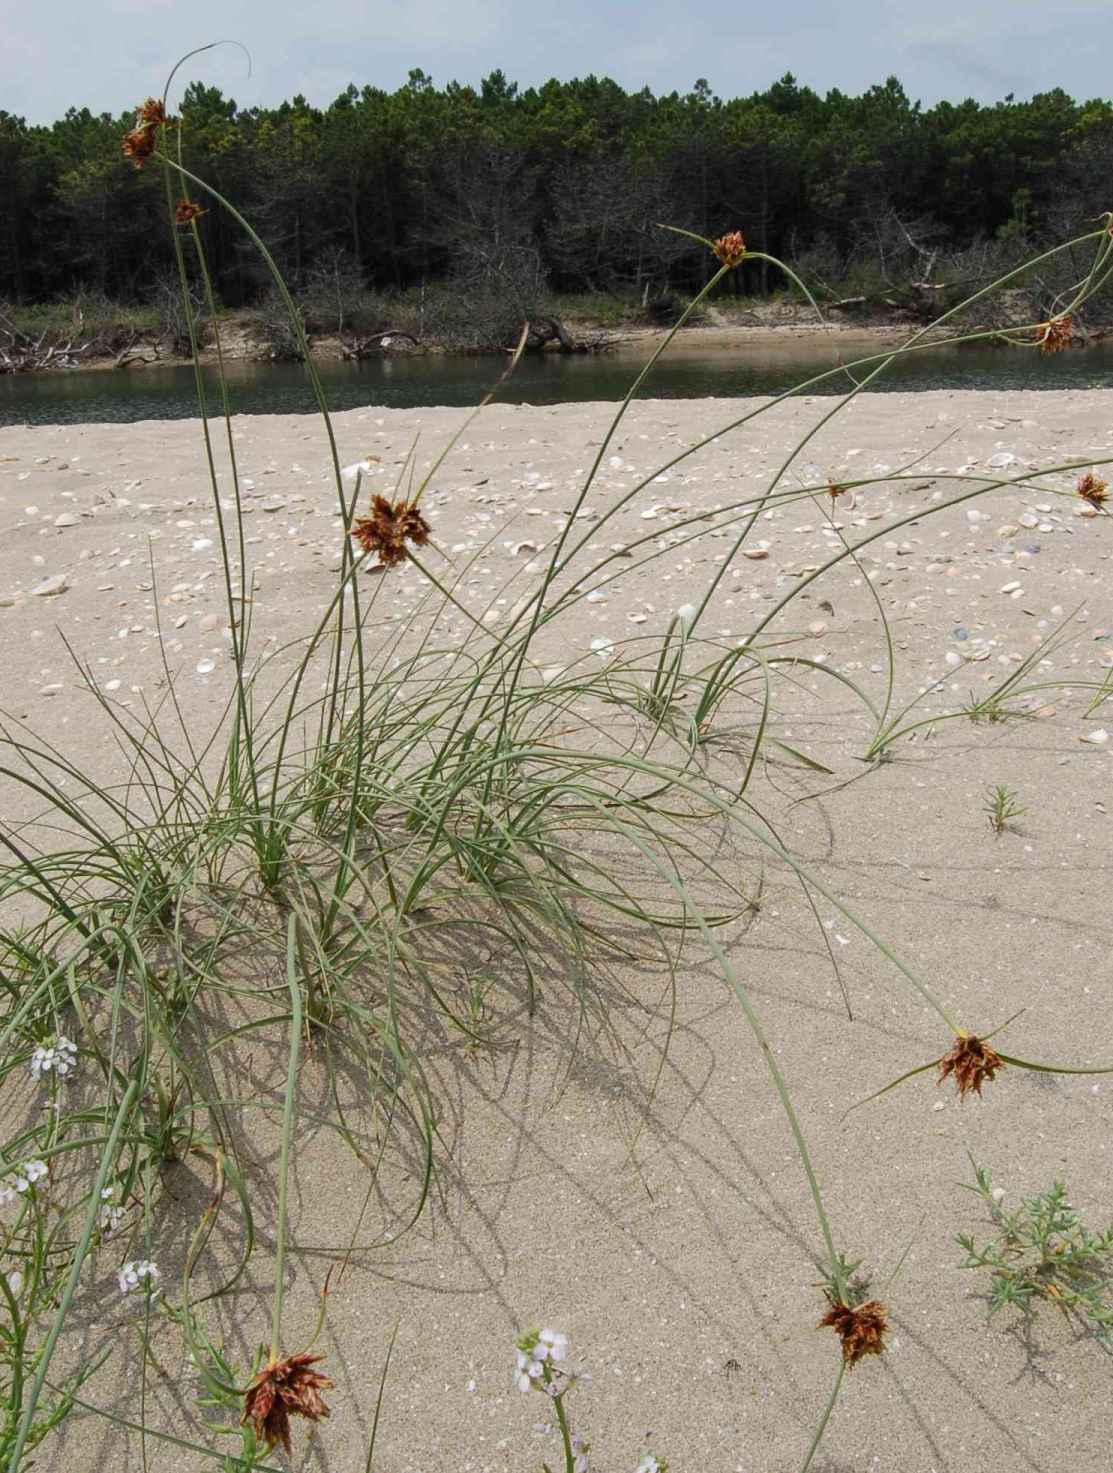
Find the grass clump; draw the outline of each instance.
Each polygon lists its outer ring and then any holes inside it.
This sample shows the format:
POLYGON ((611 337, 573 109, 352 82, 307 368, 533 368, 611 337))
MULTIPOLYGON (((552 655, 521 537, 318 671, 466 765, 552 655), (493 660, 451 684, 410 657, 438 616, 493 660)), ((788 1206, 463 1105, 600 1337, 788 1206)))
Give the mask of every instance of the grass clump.
MULTIPOLYGON (((117 783, 77 768, 57 746, 10 716, 0 722, 3 774, 30 814, 0 830, 10 863, 0 876, 2 1077, 16 1123, 7 1136, 6 1296, 17 1330, 0 1343, 7 1397, 2 1448, 8 1473, 23 1473, 32 1450, 78 1404, 118 1422, 86 1389, 118 1338, 95 1317, 80 1364, 58 1380, 51 1365, 76 1298, 107 1261, 147 1364, 162 1336, 175 1335, 202 1379, 202 1402, 241 1445, 224 1463, 242 1473, 290 1438, 290 1413, 315 1423, 326 1415, 312 1339, 291 1356, 283 1322, 290 1168, 301 1130, 303 1061, 315 1064, 312 1128, 342 1147, 367 1190, 360 1225, 394 1167, 409 1196, 391 1205, 392 1238, 414 1224, 441 1183, 443 1094, 462 1060, 503 1045, 547 1016, 569 1055, 614 1031, 617 1012, 665 1024, 646 1095, 652 1101, 673 1033, 679 968, 694 949, 711 962, 740 1006, 781 1109, 815 1219, 807 1273, 820 1272, 825 1319, 839 1341, 835 1385, 805 1459, 810 1467, 849 1366, 883 1354, 889 1309, 865 1295, 837 1241, 795 1097, 726 938, 759 904, 762 865, 774 861, 875 945, 944 1028, 951 1050, 930 1062, 966 1096, 1005 1064, 1050 1069, 990 1050, 868 925, 787 849, 761 805, 761 776, 773 762, 829 771, 772 734, 779 699, 805 672, 851 693, 871 733, 866 757, 879 758, 921 723, 895 704, 894 644, 881 603, 882 695, 797 653, 777 622, 809 584, 905 523, 1005 484, 956 478, 954 494, 849 541, 841 532, 827 564, 801 579, 737 640, 711 639, 700 626, 714 591, 765 511, 798 503, 826 505, 868 483, 797 477, 796 463, 812 436, 895 360, 889 351, 831 370, 848 388, 755 491, 676 523, 668 545, 652 533, 607 551, 606 525, 655 478, 792 396, 751 407, 611 500, 586 531, 578 520, 629 408, 673 334, 648 361, 614 415, 533 582, 516 569, 477 615, 462 593, 486 546, 457 567, 438 545, 424 499, 471 419, 420 476, 415 449, 389 486, 367 460, 346 466, 306 341, 306 323, 263 240, 229 200, 185 164, 186 141, 153 99, 126 138, 133 163, 164 168, 188 334, 196 361, 199 313, 207 312, 221 365, 221 338, 192 195, 240 227, 273 280, 274 302, 317 397, 338 522, 336 582, 320 619, 291 644, 259 654, 233 422, 223 379, 214 413, 200 372, 197 381, 204 451, 219 534, 230 653, 225 707, 207 731, 184 710, 168 667, 162 704, 133 711, 112 704, 73 651, 126 773, 117 783), (727 554, 706 586, 654 631, 569 656, 583 599, 713 532, 727 554), (255 1355, 233 1353, 205 1315, 240 1305, 260 1238, 274 1224, 269 1342, 255 1355), (378 600, 405 563, 423 578, 424 600, 401 628, 378 621, 378 600), (653 960, 665 979, 662 1001, 648 1001, 621 977, 624 965, 653 960), (444 635, 448 617, 464 620, 463 637, 444 635)), ((581 1473, 551 1348, 542 1331, 518 1341, 519 1375, 550 1388, 568 1473, 581 1473)), ((737 233, 691 240, 710 257, 706 291, 678 311, 675 333, 731 270, 765 258, 737 233)), ((1047 643, 975 708, 999 714, 1050 682, 1033 677, 1047 643)), ((1062 247, 1094 251, 1080 301, 1109 275, 1113 242, 1104 228, 1062 247)), ((508 374, 530 339, 524 322, 508 374)))

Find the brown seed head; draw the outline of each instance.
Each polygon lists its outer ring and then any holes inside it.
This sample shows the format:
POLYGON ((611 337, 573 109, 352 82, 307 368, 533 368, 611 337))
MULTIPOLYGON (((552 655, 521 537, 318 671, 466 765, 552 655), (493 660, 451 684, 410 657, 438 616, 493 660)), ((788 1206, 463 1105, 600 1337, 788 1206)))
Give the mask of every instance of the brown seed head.
POLYGON ((125 157, 130 158, 137 168, 142 168, 156 146, 158 128, 168 121, 164 106, 160 100, 149 98, 137 111, 135 126, 122 139, 122 149, 125 157))
POLYGON ((939 1084, 953 1074, 961 1101, 972 1090, 981 1096, 981 1087, 984 1080, 992 1080, 997 1071, 1003 1067, 1003 1061, 988 1043, 974 1035, 966 1033, 958 1033, 953 1048, 939 1060, 939 1084))
POLYGON ((195 219, 208 212, 195 202, 184 199, 178 202, 175 212, 175 223, 180 226, 188 224, 195 219))
POLYGON ((1048 354, 1058 353, 1070 347, 1072 340, 1072 315, 1068 313, 1052 319, 1042 326, 1039 344, 1041 352, 1048 354))
POLYGON ((156 142, 156 133, 153 128, 137 127, 125 134, 122 140, 122 149, 125 157, 130 159, 137 168, 142 168, 154 149, 156 142))
POLYGON ((244 1410, 240 1425, 252 1424, 256 1435, 269 1449, 279 1443, 288 1454, 291 1450, 289 1416, 297 1415, 316 1422, 331 1415, 319 1392, 335 1385, 330 1378, 310 1369, 324 1357, 301 1354, 281 1360, 272 1360, 263 1367, 244 1394, 244 1410))
POLYGON ((833 1327, 841 1339, 843 1359, 849 1369, 866 1355, 880 1355, 885 1350, 884 1337, 888 1327, 886 1308, 880 1301, 870 1300, 853 1308, 828 1295, 831 1308, 819 1323, 820 1327, 833 1327))
POLYGON ((829 497, 831 498, 832 502, 836 502, 840 496, 844 494, 846 487, 832 481, 828 483, 826 490, 829 497))
POLYGON ((366 553, 377 551, 380 565, 389 566, 401 563, 407 556, 406 541, 418 546, 425 546, 430 541, 431 529, 415 505, 402 501, 392 503, 379 494, 372 497, 371 514, 354 522, 351 534, 366 553))
POLYGON ((1087 472, 1079 477, 1076 487, 1077 494, 1096 509, 1100 509, 1108 499, 1108 487, 1106 482, 1092 472, 1087 472))
POLYGON ((738 265, 744 258, 746 249, 744 237, 740 231, 735 231, 723 235, 713 243, 713 252, 723 265, 732 268, 738 265))

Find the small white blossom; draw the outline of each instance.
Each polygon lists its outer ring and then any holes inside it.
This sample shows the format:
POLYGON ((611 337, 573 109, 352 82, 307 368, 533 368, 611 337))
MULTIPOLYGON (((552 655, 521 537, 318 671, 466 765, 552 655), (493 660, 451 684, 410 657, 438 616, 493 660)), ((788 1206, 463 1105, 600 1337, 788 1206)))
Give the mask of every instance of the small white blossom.
POLYGON ((76 1044, 64 1036, 58 1036, 52 1044, 37 1046, 33 1052, 29 1070, 36 1080, 53 1071, 58 1077, 63 1078, 70 1074, 76 1066, 77 1058, 76 1044))
POLYGON ((13 1296, 18 1296, 22 1290, 23 1284, 23 1274, 18 1270, 14 1270, 8 1273, 7 1278, 8 1286, 13 1296))
POLYGON ((696 607, 691 604, 685 604, 680 606, 677 612, 677 618, 685 632, 689 630, 696 619, 697 611, 696 607))
POLYGON ((98 1226, 105 1237, 111 1236, 116 1230, 124 1214, 124 1207, 115 1204, 112 1200, 115 1188, 110 1186, 102 1189, 101 1195, 103 1203, 98 1215, 98 1226))
POLYGON ((126 1262, 117 1273, 120 1292, 126 1295, 142 1285, 145 1279, 148 1290, 153 1290, 157 1285, 159 1270, 154 1262, 146 1260, 126 1262))
POLYGON ((590 1379, 582 1371, 565 1369, 562 1363, 566 1361, 568 1350, 568 1336, 562 1332, 548 1328, 530 1330, 516 1341, 517 1354, 515 1381, 520 1391, 525 1392, 535 1388, 554 1398, 560 1397, 580 1379, 590 1379))
POLYGON ((533 1358, 525 1352, 519 1349, 517 1353, 515 1379, 517 1387, 522 1393, 530 1391, 535 1381, 542 1376, 543 1368, 541 1362, 533 1358))
POLYGON ((573 1473, 588 1473, 589 1467, 588 1455, 590 1451, 590 1445, 581 1436, 573 1435, 571 1439, 571 1444, 574 1455, 573 1473))
POLYGON ((538 1360, 549 1359, 554 1362, 564 1361, 567 1357, 568 1338, 565 1334, 549 1329, 542 1329, 539 1334, 538 1341, 534 1354, 538 1360))
POLYGON ((6 1205, 14 1200, 16 1195, 25 1193, 32 1184, 46 1176, 48 1166, 42 1161, 36 1159, 23 1164, 0 1182, 0 1205, 6 1205))

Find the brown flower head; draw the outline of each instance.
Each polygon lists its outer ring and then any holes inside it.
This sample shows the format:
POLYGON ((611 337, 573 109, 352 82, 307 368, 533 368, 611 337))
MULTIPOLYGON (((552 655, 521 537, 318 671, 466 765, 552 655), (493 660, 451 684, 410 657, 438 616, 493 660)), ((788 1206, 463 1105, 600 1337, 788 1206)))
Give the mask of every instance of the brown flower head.
POLYGON ((164 106, 160 100, 149 98, 137 111, 135 126, 123 137, 122 147, 125 157, 130 158, 137 168, 142 168, 157 144, 157 129, 168 121, 164 106))
POLYGON ((1079 477, 1076 487, 1077 494, 1096 509, 1100 509, 1108 499, 1108 487, 1106 482, 1092 472, 1087 472, 1079 477))
POLYGON ((851 1307, 828 1295, 831 1308, 819 1323, 820 1327, 833 1327, 841 1339, 843 1359, 849 1369, 866 1355, 880 1355, 885 1350, 884 1337, 888 1327, 886 1308, 880 1301, 873 1300, 851 1307))
POLYGON ((1070 347, 1072 340, 1072 315, 1068 313, 1052 319, 1042 326, 1039 344, 1041 352, 1048 354, 1058 353, 1070 347))
POLYGON ((430 541, 431 529, 416 506, 403 500, 393 504, 380 494, 372 497, 371 512, 367 518, 357 518, 350 532, 366 553, 377 551, 380 565, 389 566, 400 563, 407 558, 406 541, 423 547, 430 541))
POLYGON ((723 265, 732 268, 738 265, 744 257, 746 249, 744 237, 739 230, 725 234, 713 242, 713 252, 723 265))
POLYGON ((148 98, 138 111, 137 122, 156 127, 165 124, 168 120, 163 101, 158 99, 148 98))
POLYGON ((180 226, 187 224, 208 212, 199 205, 186 199, 178 201, 175 212, 175 223, 180 226))
POLYGON ((152 128, 138 126, 123 136, 122 149, 125 157, 131 160, 137 168, 142 168, 154 149, 156 142, 156 131, 152 128))
POLYGON ((845 493, 846 488, 833 481, 828 483, 826 490, 832 502, 837 502, 838 498, 845 493))
POLYGON ((981 1096, 981 1087, 984 1080, 991 1080, 1004 1062, 988 1043, 972 1034, 961 1032, 956 1036, 954 1047, 939 1060, 939 1083, 953 1074, 961 1101, 972 1090, 981 1096))
POLYGON ((265 1442, 268 1449, 279 1443, 288 1454, 291 1450, 289 1416, 298 1415, 315 1422, 331 1415, 319 1392, 335 1385, 330 1378, 310 1369, 324 1357, 301 1354, 281 1360, 271 1360, 262 1368, 244 1394, 244 1412, 240 1425, 252 1424, 257 1437, 265 1442))

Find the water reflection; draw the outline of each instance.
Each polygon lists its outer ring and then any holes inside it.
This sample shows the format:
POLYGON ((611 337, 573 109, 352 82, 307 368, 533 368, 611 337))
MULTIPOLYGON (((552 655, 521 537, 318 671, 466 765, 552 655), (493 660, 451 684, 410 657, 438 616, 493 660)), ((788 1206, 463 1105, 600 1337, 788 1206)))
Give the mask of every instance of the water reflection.
MULTIPOLYGON (((38 424, 185 418, 198 413, 191 367, 157 367, 0 377, 0 424, 38 424)), ((855 358, 880 351, 876 342, 793 337, 782 342, 760 342, 737 348, 708 348, 695 338, 684 340, 656 367, 641 397, 744 397, 779 392, 855 358)), ((1048 357, 1035 352, 980 345, 925 350, 899 359, 873 387, 882 390, 959 389, 1044 389, 1110 386, 1113 382, 1113 344, 1048 357)), ((496 379, 502 365, 491 357, 395 356, 358 363, 323 362, 318 365, 333 408, 473 405, 496 379)), ((505 401, 536 404, 621 399, 644 362, 643 352, 625 349, 594 357, 541 355, 525 358, 501 396, 505 401)), ((233 413, 312 413, 315 406, 305 371, 300 365, 240 362, 229 366, 233 413)), ((850 386, 841 372, 810 392, 835 394, 850 386)), ((218 402, 216 373, 206 369, 205 380, 213 406, 218 402)))

